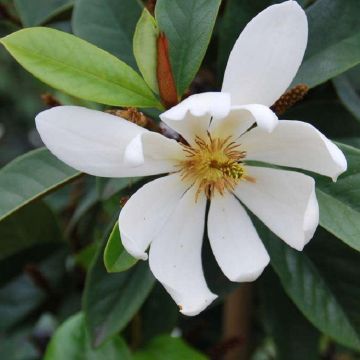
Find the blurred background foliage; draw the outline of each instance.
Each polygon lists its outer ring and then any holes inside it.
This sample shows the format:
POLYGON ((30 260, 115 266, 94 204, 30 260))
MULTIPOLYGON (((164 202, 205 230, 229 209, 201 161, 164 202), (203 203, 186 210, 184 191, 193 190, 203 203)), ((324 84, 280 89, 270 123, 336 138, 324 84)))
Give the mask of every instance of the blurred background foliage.
MULTIPOLYGON (((305 81, 312 88, 304 99, 281 117, 302 120, 313 124, 330 138, 340 141, 351 165, 348 174, 334 185, 319 177, 318 197, 321 202, 321 227, 304 253, 298 253, 279 241, 264 228, 258 225, 272 259, 272 264, 258 281, 251 285, 232 284, 221 274, 206 242, 203 256, 206 275, 211 288, 221 296, 208 310, 193 319, 182 316, 171 299, 154 279, 145 261, 121 273, 115 259, 102 258, 110 233, 115 247, 119 235, 112 230, 122 203, 144 183, 143 179, 103 179, 84 176, 49 157, 34 127, 34 117, 39 111, 56 104, 78 104, 93 108, 108 109, 97 104, 73 98, 48 87, 23 70, 4 49, 0 49, 0 185, 0 202, 6 201, 1 189, 10 181, 17 185, 20 193, 29 191, 29 200, 41 193, 35 179, 53 174, 42 191, 47 194, 10 214, 0 207, 0 359, 13 360, 102 359, 170 360, 199 359, 340 359, 360 359, 360 217, 359 188, 360 154, 360 52, 360 0, 298 0, 307 12, 310 26, 309 45, 303 65, 293 84, 305 81), (239 317, 242 329, 233 329, 228 316, 239 317), (16 157, 35 149, 30 159, 16 157)), ((132 49, 132 38, 144 4, 135 0, 0 0, 0 36, 4 36, 24 27, 45 26, 72 33, 110 52, 137 69, 132 49)), ((260 0, 223 0, 204 60, 196 76, 188 79, 174 69, 178 87, 189 94, 219 89, 228 55, 237 37, 248 21, 267 6, 282 1, 260 0)), ((178 11, 170 6, 169 13, 159 11, 158 20, 166 29, 166 21, 178 11)), ((202 0, 199 9, 216 7, 216 1, 202 0)), ((193 44, 190 31, 184 30, 184 41, 193 44)), ((189 8, 196 0, 185 0, 182 5, 189 8)), ((194 45, 187 53, 203 51, 194 45)), ((157 122, 156 112, 149 112, 157 122)))

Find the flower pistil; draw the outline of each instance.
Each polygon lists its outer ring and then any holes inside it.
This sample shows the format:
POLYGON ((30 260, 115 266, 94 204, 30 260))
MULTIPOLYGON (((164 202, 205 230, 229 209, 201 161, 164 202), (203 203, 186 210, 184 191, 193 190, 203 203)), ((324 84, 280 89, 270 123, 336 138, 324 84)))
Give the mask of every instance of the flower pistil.
POLYGON ((194 145, 188 145, 182 144, 183 150, 186 154, 186 159, 181 161, 179 165, 183 181, 188 181, 198 186, 196 194, 196 199, 203 190, 208 199, 211 199, 216 192, 223 195, 226 190, 232 191, 241 179, 247 179, 243 162, 247 152, 241 150, 239 144, 232 141, 230 136, 224 139, 218 138, 214 138, 208 133, 206 138, 204 139, 197 136, 194 145))

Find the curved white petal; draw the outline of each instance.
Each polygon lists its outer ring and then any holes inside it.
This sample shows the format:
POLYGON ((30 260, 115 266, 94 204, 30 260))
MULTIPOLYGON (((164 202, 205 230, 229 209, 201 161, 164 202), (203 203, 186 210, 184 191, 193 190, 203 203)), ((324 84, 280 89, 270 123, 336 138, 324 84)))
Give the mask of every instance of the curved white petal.
POLYGON ((180 158, 183 154, 180 145, 174 141, 170 140, 159 134, 153 133, 126 120, 106 113, 75 106, 58 106, 40 113, 36 118, 36 125, 39 133, 44 143, 54 155, 67 164, 81 171, 95 176, 114 177, 126 177, 158 174, 175 171, 174 163, 175 152, 180 158), (130 166, 124 159, 125 151, 136 158, 136 149, 141 157, 143 153, 140 148, 126 149, 133 139, 142 136, 147 139, 145 148, 146 154, 143 165, 139 167, 130 166))
POLYGON ((314 127, 308 123, 297 121, 280 120, 278 125, 271 134, 270 134, 259 128, 254 128, 242 136, 240 141, 244 149, 247 153, 247 159, 266 162, 278 165, 300 168, 331 177, 335 181, 340 174, 346 170, 347 166, 346 158, 338 147, 329 140, 314 127))
POLYGON ((288 1, 268 7, 249 22, 238 38, 230 55, 225 72, 222 90, 231 94, 233 105, 238 105, 254 103, 270 106, 284 93, 295 76, 300 65, 306 48, 308 31, 307 20, 305 13, 296 1, 288 1))
POLYGON ((75 106, 59 106, 42 112, 36 116, 36 127, 44 143, 51 152, 58 158, 72 167, 86 173, 97 176, 114 177, 131 176, 131 173, 127 172, 126 167, 123 163, 123 155, 126 145, 137 135, 148 131, 130 122, 115 116, 102 112, 75 106))
POLYGON ((255 182, 242 181, 238 184, 235 190, 236 196, 272 231, 292 247, 298 250, 302 250, 305 245, 313 236, 319 221, 319 211, 315 193, 315 181, 310 177, 296 172, 266 168, 247 166, 248 175, 254 178, 255 182))
POLYGON ((149 175, 175 171, 178 170, 177 165, 179 161, 183 160, 185 154, 180 144, 174 140, 166 138, 166 137, 160 134, 152 132, 146 132, 138 135, 131 140, 125 150, 124 155, 124 163, 131 168, 132 173, 136 175, 149 175))
POLYGON ((252 126, 256 122, 258 127, 262 128, 267 132, 271 132, 278 125, 278 119, 276 115, 269 107, 258 104, 250 104, 248 105, 232 107, 230 113, 226 118, 213 120, 210 127, 210 131, 213 136, 224 138, 231 136, 236 139, 252 126))
POLYGON ((122 242, 127 252, 136 258, 147 260, 146 250, 153 239, 163 226, 173 211, 186 190, 186 185, 182 182, 179 174, 173 174, 168 176, 157 179, 148 183, 138 190, 128 201, 120 212, 119 221, 119 226, 122 242))
POLYGON ((196 188, 190 188, 179 202, 176 208, 160 232, 155 238, 151 244, 149 257, 150 267, 154 275, 163 285, 178 305, 182 313, 189 316, 196 315, 207 307, 216 297, 208 288, 203 273, 201 257, 201 249, 204 230, 206 199, 204 195, 200 195, 196 203, 195 200, 196 188))
POLYGON ((177 105, 160 115, 161 120, 184 137, 189 143, 193 143, 196 136, 205 137, 212 119, 224 118, 229 114, 230 108, 230 95, 225 93, 215 92, 209 92, 200 94, 193 95, 187 98, 177 105))
POLYGON ((215 257, 220 267, 224 273, 231 281, 240 282, 247 282, 256 280, 260 275, 269 262, 270 258, 255 229, 248 215, 237 199, 231 193, 227 193, 223 196, 215 196, 211 201, 208 218, 208 234, 210 243, 215 257))

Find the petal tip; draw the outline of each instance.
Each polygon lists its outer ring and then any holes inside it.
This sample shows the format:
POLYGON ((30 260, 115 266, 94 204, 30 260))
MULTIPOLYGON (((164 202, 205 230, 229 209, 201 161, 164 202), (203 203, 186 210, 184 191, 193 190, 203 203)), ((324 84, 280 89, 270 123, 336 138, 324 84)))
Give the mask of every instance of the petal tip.
MULTIPOLYGON (((132 240, 127 236, 125 234, 122 230, 120 230, 120 234, 121 242, 127 253, 129 254, 133 257, 139 260, 144 260, 145 262, 148 258, 148 254, 146 252, 139 248, 135 241, 132 240)), ((119 217, 119 230, 121 226, 121 217, 119 217)))
POLYGON ((345 157, 341 151, 342 159, 341 158, 339 162, 338 161, 339 165, 339 171, 333 176, 332 177, 332 181, 335 182, 337 181, 339 176, 343 174, 343 173, 347 171, 348 166, 347 165, 347 161, 345 157))
POLYGON ((230 281, 235 282, 241 283, 248 282, 253 282, 257 280, 261 275, 269 263, 270 262, 270 258, 268 258, 267 262, 261 267, 251 272, 249 272, 240 276, 235 276, 231 278, 229 278, 230 281))
POLYGON ((178 304, 179 309, 182 314, 188 316, 195 316, 199 314, 203 311, 218 297, 216 294, 210 293, 209 297, 205 299, 204 300, 204 301, 197 306, 195 306, 195 307, 178 304))

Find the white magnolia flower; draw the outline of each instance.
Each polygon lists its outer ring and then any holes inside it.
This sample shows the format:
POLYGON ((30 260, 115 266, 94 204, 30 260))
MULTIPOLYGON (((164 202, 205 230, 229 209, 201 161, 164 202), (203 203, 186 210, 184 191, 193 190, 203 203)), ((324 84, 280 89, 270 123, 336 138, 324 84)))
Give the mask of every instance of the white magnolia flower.
POLYGON ((193 95, 161 115, 161 119, 185 139, 189 145, 184 145, 110 114, 73 106, 61 106, 40 113, 36 119, 37 128, 45 144, 55 156, 76 169, 95 176, 122 177, 168 174, 145 185, 134 194, 121 211, 119 221, 122 242, 129 253, 139 259, 147 259, 147 250, 150 245, 149 258, 151 270, 186 315, 195 315, 208 306, 216 297, 207 286, 202 269, 201 254, 207 198, 210 202, 207 224, 209 240, 216 259, 223 272, 230 280, 240 282, 254 281, 269 263, 269 257, 244 207, 253 213, 280 238, 293 248, 301 250, 312 237, 319 221, 314 179, 301 173, 277 168, 248 165, 249 160, 281 166, 298 168, 329 176, 334 180, 346 169, 346 161, 341 151, 310 124, 298 121, 279 120, 269 108, 286 90, 294 77, 303 57, 307 41, 307 20, 304 12, 294 0, 267 8, 249 23, 239 37, 229 57, 221 92, 193 95))

